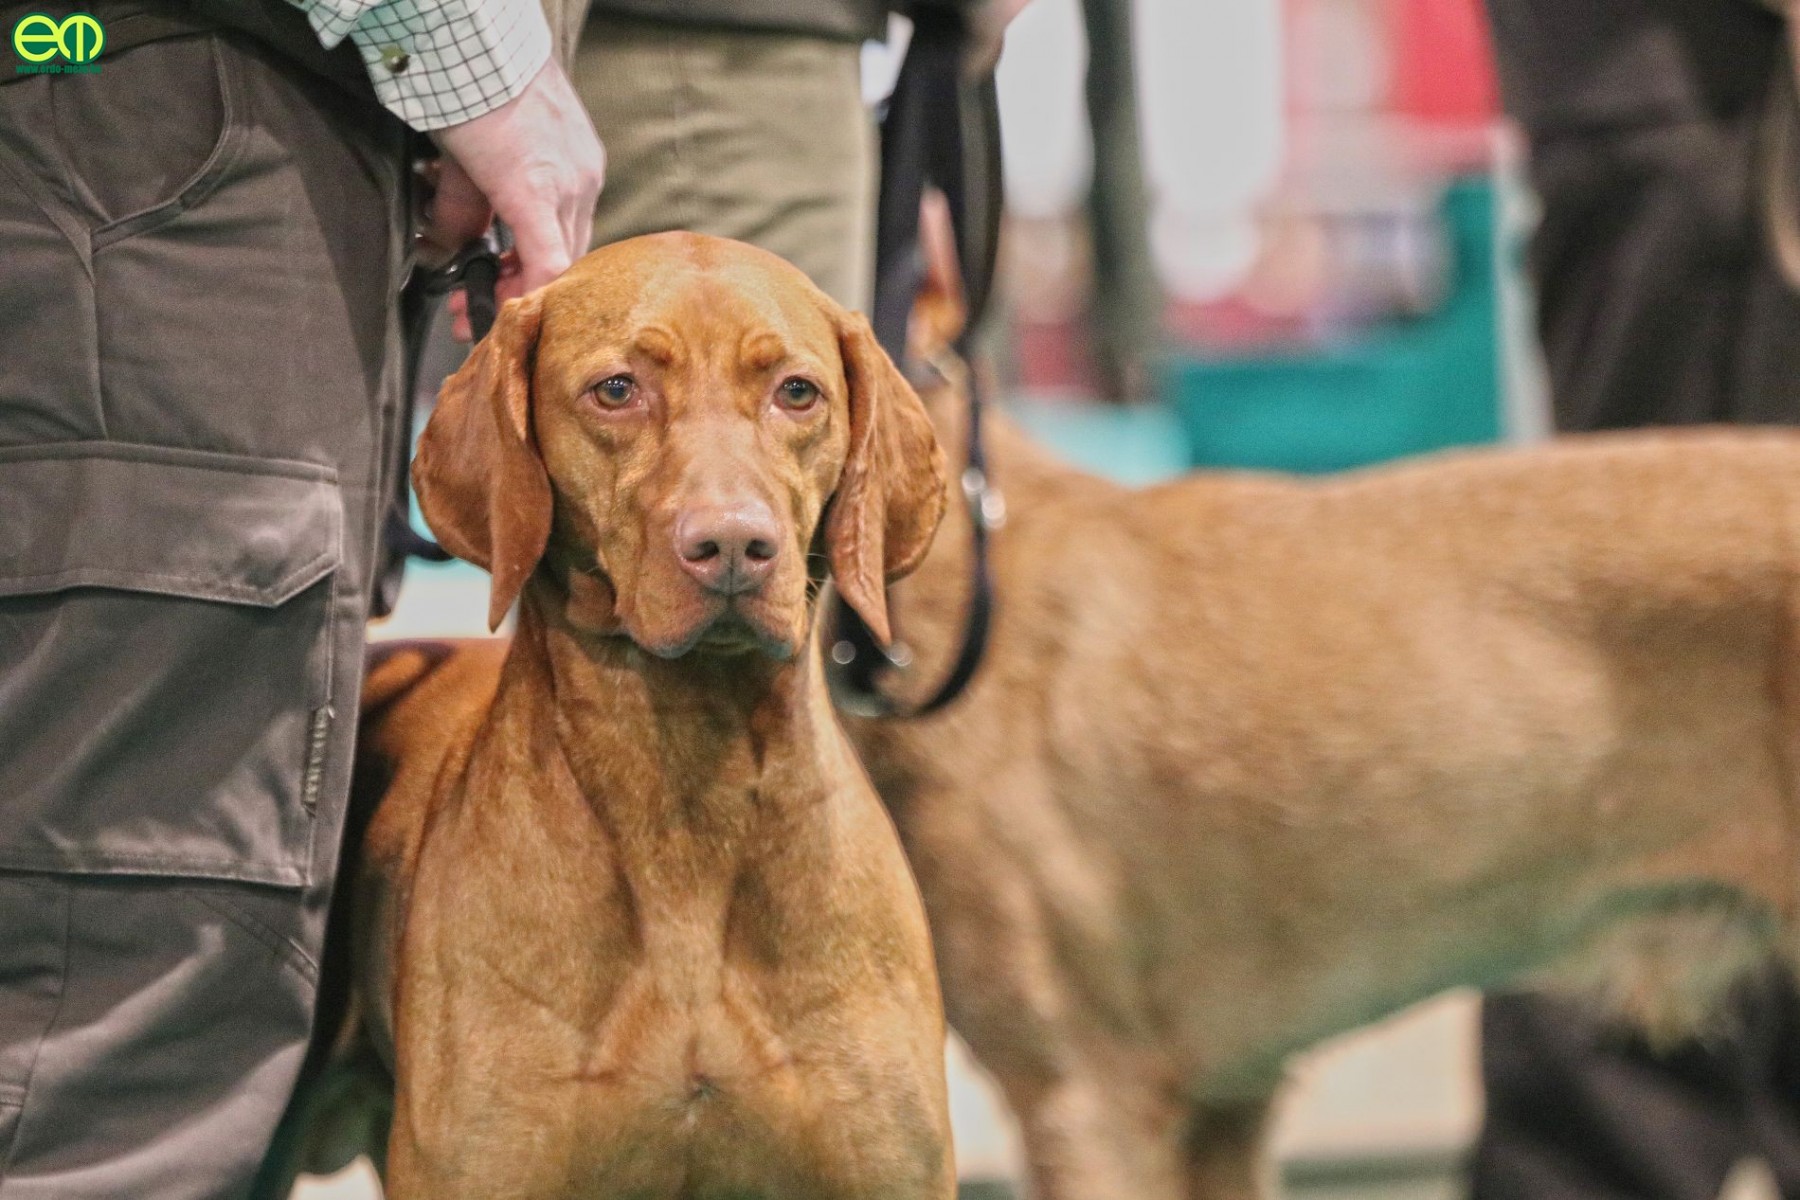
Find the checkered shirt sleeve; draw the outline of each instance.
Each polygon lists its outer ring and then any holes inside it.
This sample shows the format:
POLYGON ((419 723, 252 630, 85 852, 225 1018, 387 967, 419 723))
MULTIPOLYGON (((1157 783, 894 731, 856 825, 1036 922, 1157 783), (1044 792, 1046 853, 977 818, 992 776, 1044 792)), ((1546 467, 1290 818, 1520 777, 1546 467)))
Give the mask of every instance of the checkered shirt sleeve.
POLYGON ((303 10, 328 50, 349 36, 362 55, 382 105, 418 130, 430 130, 467 121, 493 110, 517 95, 545 64, 551 54, 550 32, 539 0, 289 0, 303 10))

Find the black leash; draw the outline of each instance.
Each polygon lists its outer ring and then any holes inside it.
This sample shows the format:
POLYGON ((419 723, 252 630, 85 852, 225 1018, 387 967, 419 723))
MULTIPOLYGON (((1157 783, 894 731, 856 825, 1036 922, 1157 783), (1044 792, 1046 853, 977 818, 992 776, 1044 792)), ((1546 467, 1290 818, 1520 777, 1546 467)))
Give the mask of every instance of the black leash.
POLYGON ((394 488, 384 520, 381 542, 382 556, 371 608, 372 616, 389 616, 397 602, 407 561, 414 558, 429 562, 447 562, 453 557, 432 539, 416 531, 410 520, 410 465, 414 404, 425 351, 439 299, 459 286, 466 287, 469 320, 475 343, 491 330, 497 315, 496 285, 506 237, 503 230, 493 230, 467 245, 447 264, 434 270, 415 266, 401 294, 400 305, 405 352, 401 422, 394 488))
MULTIPOLYGON (((955 350, 968 363, 974 335, 992 293, 1002 202, 998 104, 992 75, 971 83, 963 77, 967 32, 959 14, 924 9, 915 14, 912 40, 882 122, 880 190, 877 225, 876 292, 872 324, 878 340, 896 363, 906 363, 908 321, 924 275, 919 228, 920 205, 928 186, 936 186, 948 201, 969 314, 955 350)), ((948 675, 929 697, 915 706, 895 701, 879 684, 885 673, 909 667, 913 656, 903 641, 884 651, 860 617, 839 596, 835 605, 829 672, 834 699, 843 710, 862 716, 922 717, 943 709, 962 694, 979 669, 990 633, 994 603, 988 539, 1004 518, 1004 500, 989 478, 982 434, 985 400, 978 370, 968 371, 968 418, 965 463, 959 484, 971 519, 971 589, 960 651, 948 675)))

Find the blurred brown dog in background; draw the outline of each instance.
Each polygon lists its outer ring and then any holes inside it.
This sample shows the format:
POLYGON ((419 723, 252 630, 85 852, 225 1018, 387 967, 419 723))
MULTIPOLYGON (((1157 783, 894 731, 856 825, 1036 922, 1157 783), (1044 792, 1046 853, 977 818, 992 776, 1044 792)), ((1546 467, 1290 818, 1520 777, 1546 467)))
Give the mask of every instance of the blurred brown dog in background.
MULTIPOLYGON (((985 664, 965 697, 931 719, 846 722, 904 840, 926 898, 951 1020, 1017 1111, 1036 1194, 1046 1200, 1245 1200, 1275 1195, 1263 1136, 1289 1055, 1456 985, 1488 986, 1544 972, 1669 1039, 1697 1028, 1720 989, 1771 950, 1799 950, 1791 925, 1800 873, 1794 767, 1800 709, 1800 435, 1775 432, 1690 432, 1573 441, 1525 451, 1462 453, 1318 482, 1212 472, 1133 492, 1058 463, 998 413, 984 430, 1010 519, 994 540, 996 626, 985 664)), ((918 687, 942 677, 959 641, 968 580, 968 521, 949 517, 923 567, 894 591, 896 629, 917 654, 918 687)), ((962 318, 941 252, 913 336, 948 379, 925 395, 943 445, 965 445, 961 365, 942 357, 962 318)))
POLYGON ((943 508, 942 460, 919 402, 868 331, 779 258, 740 244, 694 235, 655 235, 596 250, 553 284, 506 306, 495 329, 446 386, 421 442, 415 474, 423 512, 447 548, 493 573, 492 622, 521 598, 517 633, 508 643, 381 647, 366 692, 361 775, 381 788, 351 893, 363 1055, 394 1072, 386 1178, 389 1198, 781 1197, 785 1200, 948 1200, 955 1190, 944 1073, 944 1024, 924 915, 892 827, 832 714, 812 625, 823 568, 876 630, 886 631, 884 585, 922 558, 943 508))

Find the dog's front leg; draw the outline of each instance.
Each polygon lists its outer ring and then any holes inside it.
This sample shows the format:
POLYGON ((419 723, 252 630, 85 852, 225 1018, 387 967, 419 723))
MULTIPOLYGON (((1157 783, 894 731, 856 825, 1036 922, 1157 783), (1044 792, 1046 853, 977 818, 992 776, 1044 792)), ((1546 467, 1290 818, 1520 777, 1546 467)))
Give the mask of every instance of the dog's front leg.
POLYGON ((1164 1090, 1124 1071, 1097 1071, 1084 1064, 1076 1064, 1047 1086, 1005 1089, 1019 1119, 1035 1200, 1183 1200, 1186 1196, 1185 1109, 1164 1090))

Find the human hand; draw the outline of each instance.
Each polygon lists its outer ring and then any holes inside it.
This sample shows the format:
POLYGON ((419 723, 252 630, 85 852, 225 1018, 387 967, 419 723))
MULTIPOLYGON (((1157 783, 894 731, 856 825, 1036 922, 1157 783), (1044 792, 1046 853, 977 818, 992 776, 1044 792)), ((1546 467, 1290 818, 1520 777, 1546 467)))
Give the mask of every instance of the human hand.
MULTIPOLYGON (((605 151, 563 69, 551 60, 514 99, 478 118, 434 131, 433 135, 446 156, 438 169, 437 187, 421 237, 430 248, 451 253, 484 231, 494 215, 508 222, 515 246, 503 259, 496 297, 500 302, 532 291, 555 278, 588 249, 595 203, 604 180, 605 151)), ((467 321, 453 301, 459 339, 468 339, 467 321)))

